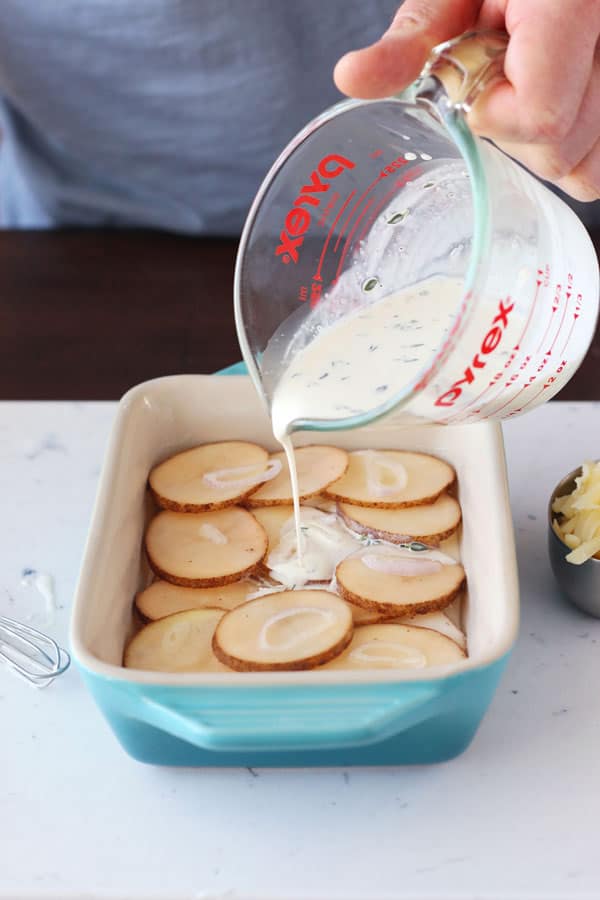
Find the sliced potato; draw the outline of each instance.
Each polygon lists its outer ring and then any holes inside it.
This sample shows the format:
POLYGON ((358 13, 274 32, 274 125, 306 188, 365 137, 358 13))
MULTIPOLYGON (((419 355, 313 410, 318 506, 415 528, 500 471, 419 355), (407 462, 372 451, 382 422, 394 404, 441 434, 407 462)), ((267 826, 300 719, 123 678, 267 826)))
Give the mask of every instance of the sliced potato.
POLYGON ((227 667, 217 660, 212 649, 212 641, 216 625, 224 614, 224 609, 208 608, 189 610, 171 615, 147 625, 133 637, 126 648, 124 655, 124 667, 161 672, 171 672, 228 671, 227 667))
POLYGON ((280 506, 259 507, 252 510, 252 513, 267 533, 268 541, 268 552, 270 552, 276 547, 279 542, 282 530, 284 526, 288 522, 294 518, 293 505, 282 505, 280 506))
POLYGON ((315 508, 326 513, 337 514, 338 509, 338 505, 336 501, 321 494, 317 494, 316 496, 305 499, 302 505, 315 508))
POLYGON ((454 641, 462 650, 466 650, 467 643, 465 634, 463 632, 444 611, 440 611, 421 615, 401 617, 387 620, 385 624, 401 624, 430 629, 444 635, 454 641))
POLYGON ((433 545, 437 545, 450 536, 458 529, 461 521, 461 510, 458 501, 444 492, 433 503, 395 509, 372 508, 343 503, 338 504, 339 514, 348 527, 360 534, 365 534, 393 543, 402 543, 413 540, 433 545))
POLYGON ((213 648, 216 655, 223 663, 239 671, 261 671, 310 669, 335 657, 348 645, 352 635, 352 615, 348 605, 338 595, 322 590, 281 591, 252 600, 227 613, 219 623, 213 639, 213 648))
POLYGON ((149 484, 152 495, 160 507, 181 512, 198 512, 213 509, 218 509, 233 505, 253 491, 264 479, 268 472, 269 453, 263 448, 253 443, 241 441, 228 441, 202 445, 177 454, 164 461, 152 470, 149 477, 149 484))
POLYGON ((389 612, 386 614, 374 609, 361 607, 349 602, 349 605, 352 613, 353 621, 355 627, 381 623, 388 620, 393 616, 395 619, 395 613, 390 614, 389 612))
POLYGON ((221 586, 238 580, 254 571, 266 555, 268 541, 265 530, 248 511, 239 507, 229 508, 201 513, 181 513, 170 511, 162 511, 151 521, 146 533, 145 544, 149 563, 154 572, 166 581, 190 587, 212 587, 221 586))
MULTIPOLYGON (((300 501, 319 494, 331 483, 340 478, 348 467, 348 455, 346 451, 339 448, 328 446, 311 445, 295 449, 294 453, 296 462, 300 501)), ((292 493, 290 476, 285 455, 282 451, 271 455, 271 461, 280 460, 283 468, 280 474, 251 493, 246 502, 249 507, 288 505, 292 503, 292 493)))
POLYGON ((439 550, 459 563, 461 558, 459 537, 461 532, 456 531, 448 538, 441 541, 439 545, 439 550))
POLYGON ((443 609, 451 603, 463 586, 465 579, 464 568, 459 564, 440 564, 433 560, 419 559, 420 554, 414 554, 414 559, 407 559, 406 574, 401 574, 392 566, 387 571, 371 567, 369 562, 374 553, 365 550, 344 559, 336 568, 336 580, 339 594, 350 603, 386 614, 400 616, 423 614, 443 609), (428 563, 422 566, 423 571, 419 572, 420 565, 428 563))
POLYGON ((272 578, 290 588, 303 586, 317 582, 330 582, 334 574, 337 563, 355 550, 359 544, 358 540, 347 530, 336 516, 317 509, 301 505, 300 510, 300 536, 302 548, 302 556, 298 555, 298 539, 294 518, 289 519, 282 529, 279 541, 270 549, 265 563, 269 570, 272 578))
POLYGON ((349 454, 349 465, 344 475, 324 489, 325 496, 357 506, 393 509, 432 503, 454 483, 456 475, 453 468, 447 463, 436 457, 420 453, 390 450, 356 451, 349 454))
POLYGON ((453 640, 435 631, 425 628, 386 623, 386 624, 364 626, 356 629, 351 642, 346 650, 323 667, 329 669, 418 669, 438 665, 445 665, 462 661, 465 657, 465 653, 453 640))
POLYGON ((141 617, 147 621, 160 619, 186 610, 210 607, 227 610, 235 607, 246 601, 250 595, 257 590, 257 583, 246 579, 218 587, 198 588, 186 587, 158 579, 135 596, 135 606, 141 617))

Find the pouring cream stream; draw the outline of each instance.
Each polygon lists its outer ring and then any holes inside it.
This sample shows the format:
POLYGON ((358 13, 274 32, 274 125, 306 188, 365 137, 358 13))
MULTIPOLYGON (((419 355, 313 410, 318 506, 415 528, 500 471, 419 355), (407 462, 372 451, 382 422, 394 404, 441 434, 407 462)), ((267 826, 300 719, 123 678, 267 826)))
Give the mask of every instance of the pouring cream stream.
POLYGON ((298 420, 309 419, 338 420, 374 411, 416 376, 435 354, 449 328, 461 299, 463 285, 461 280, 436 276, 393 294, 354 312, 325 327, 295 355, 280 378, 274 391, 271 412, 273 433, 284 449, 289 467, 294 508, 298 568, 302 570, 303 540, 297 472, 291 435, 298 420))

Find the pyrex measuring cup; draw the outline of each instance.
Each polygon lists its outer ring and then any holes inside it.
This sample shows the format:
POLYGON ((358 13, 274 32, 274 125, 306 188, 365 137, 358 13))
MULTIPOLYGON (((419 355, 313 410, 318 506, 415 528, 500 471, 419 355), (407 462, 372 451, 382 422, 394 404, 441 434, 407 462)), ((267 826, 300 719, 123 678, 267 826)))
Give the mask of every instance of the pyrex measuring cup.
POLYGON ((285 149, 268 174, 252 206, 242 235, 235 275, 235 315, 241 349, 255 384, 269 406, 281 377, 301 350, 327 327, 405 287, 435 276, 461 280, 461 291, 445 334, 415 375, 406 383, 399 373, 380 405, 326 418, 298 418, 291 428, 330 429, 358 426, 384 414, 448 423, 514 416, 552 397, 575 372, 591 342, 598 311, 599 290, 597 256, 583 225, 566 204, 493 145, 472 135, 464 117, 479 91, 501 75, 507 37, 493 32, 469 33, 436 48, 418 82, 405 96, 378 101, 344 101, 315 119, 285 149))

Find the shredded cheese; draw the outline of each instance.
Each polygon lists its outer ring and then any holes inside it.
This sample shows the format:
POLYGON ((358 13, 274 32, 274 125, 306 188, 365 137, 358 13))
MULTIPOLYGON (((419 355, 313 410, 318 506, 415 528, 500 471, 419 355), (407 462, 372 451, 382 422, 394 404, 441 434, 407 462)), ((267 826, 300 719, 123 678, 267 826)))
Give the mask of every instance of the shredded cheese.
POLYGON ((595 556, 600 559, 600 461, 596 462, 585 462, 582 467, 582 474, 575 479, 576 487, 571 493, 557 498, 553 502, 552 511, 557 514, 552 523, 553 530, 571 551, 566 557, 567 561, 579 565, 595 556))

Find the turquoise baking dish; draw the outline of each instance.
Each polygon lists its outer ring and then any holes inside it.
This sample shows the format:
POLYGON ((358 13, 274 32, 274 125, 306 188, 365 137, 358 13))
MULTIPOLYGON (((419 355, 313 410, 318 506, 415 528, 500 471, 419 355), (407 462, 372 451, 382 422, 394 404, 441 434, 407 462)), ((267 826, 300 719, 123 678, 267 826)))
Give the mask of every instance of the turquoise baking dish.
POLYGON ((266 414, 247 376, 214 376, 176 376, 143 383, 121 400, 107 451, 75 599, 71 627, 71 646, 86 685, 125 750, 136 759, 151 764, 189 766, 325 766, 425 764, 447 760, 462 752, 471 741, 491 701, 518 631, 518 581, 501 430, 495 422, 453 427, 405 424, 391 429, 377 423, 359 430, 320 435, 320 440, 354 449, 361 447, 418 449, 445 457, 457 469, 464 519, 460 547, 469 585, 464 611, 470 657, 456 665, 419 671, 237 673, 184 675, 145 672, 121 668, 122 651, 132 626, 131 607, 133 596, 150 578, 141 548, 143 532, 151 511, 145 488, 149 468, 168 454, 204 441, 243 438, 274 446, 266 414))

